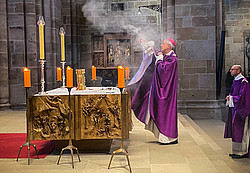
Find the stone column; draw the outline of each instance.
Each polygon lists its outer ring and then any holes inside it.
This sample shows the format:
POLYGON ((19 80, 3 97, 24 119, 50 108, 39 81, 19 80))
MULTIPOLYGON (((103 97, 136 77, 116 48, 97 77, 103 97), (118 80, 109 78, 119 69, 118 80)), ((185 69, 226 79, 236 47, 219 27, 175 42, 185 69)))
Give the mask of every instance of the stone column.
POLYGON ((46 90, 50 90, 51 89, 56 88, 56 68, 57 66, 61 66, 60 61, 61 56, 60 49, 60 40, 59 29, 61 25, 62 27, 61 20, 61 11, 59 10, 61 7, 61 1, 59 0, 49 1, 51 0, 44 0, 44 19, 46 24, 45 25, 45 36, 46 64, 46 73, 45 71, 46 79, 46 90))
POLYGON ((1 23, 0 33, 0 70, 0 110, 4 109, 8 109, 10 105, 9 102, 9 90, 8 71, 8 45, 7 40, 8 42, 7 31, 7 15, 6 0, 0 0, 0 5, 1 3, 0 10, 0 25, 1 23))
POLYGON ((175 39, 175 0, 167 0, 167 37, 175 39))
POLYGON ((169 0, 165 1, 163 0, 162 3, 162 21, 163 39, 168 38, 168 37, 171 38, 175 39, 175 0, 169 0))

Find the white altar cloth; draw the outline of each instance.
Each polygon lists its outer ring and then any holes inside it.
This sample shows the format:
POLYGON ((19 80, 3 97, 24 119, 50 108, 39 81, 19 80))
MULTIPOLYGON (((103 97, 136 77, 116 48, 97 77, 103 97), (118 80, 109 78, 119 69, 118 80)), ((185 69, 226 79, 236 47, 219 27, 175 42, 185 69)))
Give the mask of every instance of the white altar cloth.
MULTIPOLYGON (((76 90, 76 87, 75 87, 71 89, 71 95, 88 95, 105 94, 120 94, 120 89, 116 87, 87 87, 86 90, 76 90)), ((68 95, 68 89, 63 87, 59 88, 58 88, 51 90, 45 92, 47 93, 43 95, 37 94, 34 96, 39 96, 56 95, 68 95)))

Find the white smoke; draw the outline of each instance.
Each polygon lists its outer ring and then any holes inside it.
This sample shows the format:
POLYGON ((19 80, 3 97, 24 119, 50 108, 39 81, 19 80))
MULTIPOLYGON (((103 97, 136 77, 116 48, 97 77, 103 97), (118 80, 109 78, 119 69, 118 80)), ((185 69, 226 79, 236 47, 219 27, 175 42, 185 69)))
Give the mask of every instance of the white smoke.
MULTIPOLYGON (((120 13, 120 12, 117 13, 110 10, 110 6, 109 8, 110 3, 109 1, 103 2, 99 2, 96 0, 89 0, 83 5, 82 10, 83 14, 87 21, 91 23, 95 29, 99 30, 100 33, 111 32, 126 32, 134 36, 135 40, 138 40, 139 38, 150 41, 151 40, 157 43, 159 43, 161 39, 161 32, 159 28, 160 26, 155 23, 147 23, 141 20, 145 20, 145 15, 144 17, 138 14, 137 13, 138 8, 132 9, 126 9, 120 13), (131 15, 131 14, 135 14, 136 15, 131 15)), ((153 12, 151 13, 155 14, 157 13, 153 12)), ((144 10, 148 10, 150 9, 146 9, 144 10)))

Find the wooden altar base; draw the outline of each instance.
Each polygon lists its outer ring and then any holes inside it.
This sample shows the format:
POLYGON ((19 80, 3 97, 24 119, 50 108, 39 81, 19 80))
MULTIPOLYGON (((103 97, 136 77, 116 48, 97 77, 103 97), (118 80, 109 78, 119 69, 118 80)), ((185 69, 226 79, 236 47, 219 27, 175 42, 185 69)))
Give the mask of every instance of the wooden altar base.
MULTIPOLYGON (((92 153, 109 153, 112 142, 113 139, 86 139, 82 140, 72 140, 73 145, 77 147, 79 151, 79 152, 92 153)), ((59 151, 68 144, 68 140, 56 140, 55 143, 55 149, 59 151)))

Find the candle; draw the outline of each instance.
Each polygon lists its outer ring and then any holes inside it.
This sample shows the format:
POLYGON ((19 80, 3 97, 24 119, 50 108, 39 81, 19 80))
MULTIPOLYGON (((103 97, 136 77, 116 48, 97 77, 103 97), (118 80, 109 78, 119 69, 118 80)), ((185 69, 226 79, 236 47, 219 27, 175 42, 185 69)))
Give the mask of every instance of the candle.
POLYGON ((60 67, 57 67, 57 81, 61 81, 62 80, 61 77, 61 71, 62 71, 60 67))
POLYGON ((64 39, 65 33, 63 28, 61 26, 60 30, 61 40, 61 61, 65 61, 65 46, 64 39))
POLYGON ((94 66, 92 66, 92 80, 96 80, 96 67, 94 66))
POLYGON ((124 68, 122 66, 118 66, 118 88, 124 88, 125 87, 124 72, 124 68))
POLYGON ((129 79, 129 67, 126 67, 125 70, 125 78, 128 79, 129 79))
POLYGON ((30 74, 30 70, 26 67, 23 68, 24 76, 24 87, 31 87, 31 81, 30 74))
POLYGON ((45 59, 44 54, 44 27, 45 23, 43 17, 44 16, 39 16, 39 20, 37 24, 39 25, 39 39, 40 53, 40 58, 41 60, 45 59))
POLYGON ((72 88, 73 86, 73 69, 72 68, 68 66, 66 70, 67 82, 67 86, 68 88, 72 88))

